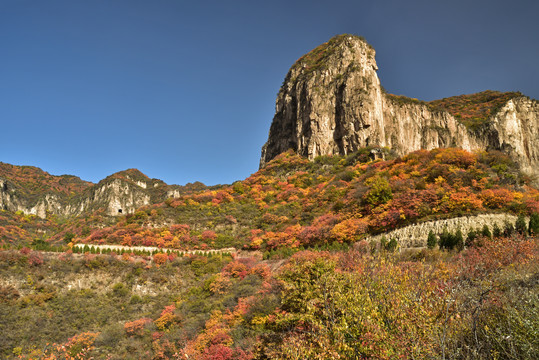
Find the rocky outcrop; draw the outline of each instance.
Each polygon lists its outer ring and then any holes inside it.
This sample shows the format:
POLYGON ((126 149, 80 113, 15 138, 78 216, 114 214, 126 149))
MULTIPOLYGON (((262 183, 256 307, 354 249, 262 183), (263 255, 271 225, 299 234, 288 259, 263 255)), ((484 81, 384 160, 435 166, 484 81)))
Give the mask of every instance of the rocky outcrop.
POLYGON ((458 147, 471 151, 496 149, 506 153, 520 165, 522 170, 539 179, 539 103, 522 96, 510 99, 479 128, 470 128, 449 112, 434 109, 429 104, 413 99, 386 94, 380 84, 377 74, 374 49, 362 38, 350 35, 340 35, 315 49, 297 61, 288 72, 276 100, 276 111, 270 130, 268 140, 262 150, 260 167, 281 153, 290 149, 310 159, 320 155, 345 155, 367 146, 389 147, 399 155, 422 149, 430 149, 442 147, 458 147))
POLYGON ((130 214, 134 213, 139 207, 150 204, 151 196, 145 191, 146 187, 131 182, 116 178, 109 181, 102 181, 88 191, 74 204, 67 207, 65 212, 70 215, 82 213, 89 210, 96 210, 100 209, 104 210, 105 214, 111 216, 130 214))
POLYGON ((531 175, 535 176, 535 184, 539 183, 539 102, 525 97, 520 97, 508 101, 493 117, 486 135, 489 138, 485 145, 501 150, 511 156, 520 166, 522 171, 531 175))
POLYGON ((46 217, 47 212, 55 213, 53 210, 61 207, 58 195, 52 194, 45 194, 36 201, 27 201, 24 197, 18 196, 18 192, 10 186, 8 180, 0 178, 0 209, 16 212, 20 211, 26 214, 35 215, 42 218, 46 217))
POLYGON ((135 213, 140 207, 165 201, 168 197, 179 197, 183 195, 212 188, 207 186, 200 182, 190 183, 183 185, 169 185, 158 179, 151 179, 137 169, 129 169, 115 173, 95 184, 81 180, 77 177, 69 175, 54 176, 36 167, 9 165, 0 162, 0 210, 18 211, 44 218, 49 214, 64 216, 76 216, 95 211, 100 211, 107 216, 118 216, 135 213))
MULTIPOLYGON (((102 210, 106 215, 115 216, 134 213, 138 208, 149 204, 153 201, 163 201, 168 186, 163 182, 156 179, 150 179, 135 169, 128 170, 114 174, 96 184, 87 183, 87 186, 70 189, 69 187, 60 192, 56 187, 58 177, 49 174, 37 168, 31 168, 32 172, 38 175, 23 180, 13 177, 9 179, 0 177, 0 209, 34 215, 45 219, 48 213, 63 216, 74 216, 93 211, 102 210), (46 178, 47 182, 35 180, 40 177, 46 178), (35 187, 39 190, 31 190, 35 187)), ((16 169, 10 173, 4 172, 9 176, 15 173, 19 174, 24 167, 19 167, 3 163, 4 168, 16 169)))

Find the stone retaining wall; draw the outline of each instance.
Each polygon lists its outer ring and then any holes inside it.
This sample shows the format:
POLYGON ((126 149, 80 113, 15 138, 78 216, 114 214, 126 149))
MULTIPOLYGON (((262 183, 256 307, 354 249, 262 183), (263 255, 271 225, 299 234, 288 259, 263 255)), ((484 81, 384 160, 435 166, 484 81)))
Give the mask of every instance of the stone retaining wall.
POLYGON ((238 251, 234 248, 215 249, 201 250, 183 250, 168 248, 162 248, 147 246, 136 246, 112 245, 106 245, 86 244, 80 243, 73 246, 79 248, 83 248, 87 245, 94 248, 103 250, 107 249, 118 252, 125 251, 140 251, 149 252, 150 254, 157 253, 163 253, 168 251, 175 252, 180 252, 186 254, 195 254, 200 253, 206 255, 210 254, 223 253, 228 253, 232 254, 238 251))
POLYGON ((455 233, 459 228, 465 237, 470 230, 481 230, 486 224, 492 232, 494 225, 497 224, 499 228, 503 230, 506 223, 511 223, 514 227, 517 216, 509 214, 482 214, 484 215, 469 216, 426 222, 412 225, 374 236, 367 237, 366 241, 380 241, 384 235, 388 241, 394 237, 401 248, 420 247, 426 246, 428 235, 431 230, 438 235, 442 233, 445 227, 451 233, 455 233))

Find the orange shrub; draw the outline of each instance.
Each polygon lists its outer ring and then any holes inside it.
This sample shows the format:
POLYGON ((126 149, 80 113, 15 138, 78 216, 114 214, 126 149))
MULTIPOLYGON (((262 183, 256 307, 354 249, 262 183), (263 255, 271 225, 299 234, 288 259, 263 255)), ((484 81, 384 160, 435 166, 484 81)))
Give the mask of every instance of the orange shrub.
POLYGON ((238 277, 242 279, 246 276, 247 276, 249 272, 249 268, 244 264, 236 260, 229 263, 223 268, 222 272, 227 275, 230 276, 234 277, 238 277))
POLYGON ((168 257, 166 254, 162 253, 157 253, 153 255, 153 260, 156 264, 161 265, 166 263, 168 259, 168 257))
POLYGON ((68 354, 73 357, 77 356, 83 352, 90 350, 92 348, 95 341, 99 334, 97 331, 96 333, 90 332, 86 332, 76 335, 69 339, 67 343, 65 344, 65 348, 68 349, 68 354))
POLYGON ((366 220, 362 219, 355 218, 351 218, 343 221, 335 225, 331 230, 331 234, 337 241, 342 242, 353 242, 358 240, 359 236, 363 234, 367 231, 368 225, 366 220))
POLYGON ((142 336, 143 334, 143 330, 146 325, 146 324, 151 323, 152 320, 148 318, 143 318, 130 322, 126 322, 124 325, 124 329, 127 335, 130 336, 142 336))
POLYGON ((203 232, 202 231, 201 238, 202 240, 207 241, 211 241, 216 239, 217 238, 217 234, 213 231, 211 230, 207 230, 203 232))
POLYGON ((502 188, 498 188, 496 189, 486 189, 481 192, 481 197, 483 200, 485 205, 490 208, 502 208, 507 205, 514 200, 514 193, 508 189, 502 188))
POLYGON ((154 323, 159 330, 162 331, 168 330, 172 325, 178 321, 178 317, 174 314, 175 306, 176 305, 169 305, 163 310, 160 317, 154 321, 154 323))
POLYGON ((441 163, 455 165, 463 168, 467 168, 472 165, 476 163, 477 159, 476 155, 465 150, 456 148, 449 148, 447 149, 443 149, 440 153, 435 156, 435 160, 441 163))

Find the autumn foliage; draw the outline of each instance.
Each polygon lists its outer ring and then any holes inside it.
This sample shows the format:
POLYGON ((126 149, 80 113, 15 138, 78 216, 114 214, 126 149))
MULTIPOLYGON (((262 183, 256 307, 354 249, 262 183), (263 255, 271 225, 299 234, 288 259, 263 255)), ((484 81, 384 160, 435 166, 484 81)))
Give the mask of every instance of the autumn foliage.
MULTIPOLYGON (((3 247, 17 250, 0 250, 0 272, 21 274, 23 285, 19 290, 8 283, 0 285, 0 308, 23 318, 35 311, 38 324, 62 324, 62 338, 52 345, 14 346, 18 332, 12 329, 0 345, 1 354, 9 357, 61 359, 103 358, 186 359, 445 359, 538 358, 537 272, 539 195, 508 157, 498 152, 473 153, 453 148, 415 152, 395 159, 383 148, 386 159, 370 160, 368 148, 345 157, 323 156, 311 162, 288 151, 242 182, 210 188, 202 187, 138 209, 135 213, 111 219, 98 212, 76 219, 40 219, 20 213, 0 212, 0 237, 3 247), (416 223, 484 213, 508 213, 518 215, 518 222, 464 234, 431 234, 428 249, 401 249, 395 240, 369 243, 369 236, 416 223), (115 285, 99 292, 69 284, 69 290, 40 282, 50 273, 85 270, 101 274, 116 270, 115 285), (75 244, 116 244, 133 247, 154 245, 160 251, 150 254, 138 254, 133 250, 118 256, 91 253, 75 254, 69 248, 75 244), (96 297, 111 311, 94 319, 89 311, 77 318, 80 328, 69 323, 64 329, 62 302, 74 297, 78 302, 68 310, 74 313, 86 311, 84 305, 96 297), (227 247, 238 249, 231 254, 202 252, 227 247), (169 253, 168 249, 193 251, 189 254, 169 253), (65 251, 54 255, 51 245, 55 245, 65 251), (115 321, 107 322, 109 312, 115 321)), ((468 110, 484 113, 472 99, 468 110)), ((461 108, 450 100, 445 106, 461 108)), ((494 107, 498 98, 485 101, 494 107)))
POLYGON ((440 110, 449 112, 467 126, 472 127, 484 124, 489 117, 495 115, 495 112, 508 101, 513 98, 524 96, 518 92, 507 92, 503 93, 498 91, 487 90, 482 92, 466 95, 461 95, 432 101, 427 104, 434 110, 440 110))

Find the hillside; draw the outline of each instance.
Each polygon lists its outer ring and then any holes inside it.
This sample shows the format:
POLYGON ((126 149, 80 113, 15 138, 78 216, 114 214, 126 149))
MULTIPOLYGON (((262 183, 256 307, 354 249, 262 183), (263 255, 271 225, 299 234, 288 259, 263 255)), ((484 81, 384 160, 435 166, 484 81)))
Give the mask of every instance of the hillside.
MULTIPOLYGON (((366 148, 347 156, 322 156, 310 161, 291 152, 283 153, 247 179, 213 189, 204 188, 144 206, 131 214, 108 216, 102 210, 74 218, 46 217, 2 211, 0 219, 4 251, 0 250, 0 357, 8 359, 122 358, 161 359, 353 359, 435 358, 474 359, 528 359, 537 357, 539 266, 539 191, 529 186, 511 158, 499 152, 472 153, 454 148, 419 151, 397 158, 388 149, 366 148), (412 250, 389 230, 451 221, 456 217, 487 218, 496 219, 467 228, 448 225, 417 240, 412 250), (133 251, 96 253, 91 244, 132 245, 133 251), (148 255, 136 249, 143 245, 183 250, 200 249, 193 253, 167 251, 148 255), (203 254, 203 250, 233 246, 243 251, 203 254), (69 249, 73 243, 88 243, 83 255, 69 249)), ((133 169, 110 177, 107 181, 148 182, 147 178, 133 169)))
POLYGON ((18 211, 30 215, 35 215, 43 219, 49 214, 67 218, 78 216, 86 216, 95 211, 104 211, 106 215, 115 216, 134 212, 138 207, 159 202, 168 197, 199 191, 207 188, 204 184, 197 182, 184 185, 169 185, 158 179, 151 179, 137 169, 130 169, 118 172, 111 175, 95 184, 82 180, 75 176, 70 175, 54 176, 36 167, 26 166, 19 166, 0 163, 0 209, 8 210, 14 212, 18 211))
MULTIPOLYGON (((16 193, 19 201, 33 207, 39 200, 45 196, 45 194, 54 195, 65 199, 69 199, 82 192, 93 184, 82 180, 75 176, 70 175, 54 176, 36 167, 30 166, 16 166, 0 162, 0 188, 2 191, 0 196, 7 194, 12 194, 16 193)), ((2 204, 6 201, 2 199, 2 204)))
POLYGON ((489 119, 497 113, 509 100, 524 96, 518 92, 501 92, 488 90, 479 93, 457 96, 431 101, 427 104, 435 111, 447 111, 467 127, 476 129, 487 123, 489 119))
MULTIPOLYGON (((72 218, 50 217, 46 219, 4 212, 1 241, 6 245, 28 245, 38 237, 53 245, 64 245, 68 242, 95 244, 116 244, 134 246, 156 246, 184 250, 235 247, 240 249, 261 250, 271 256, 285 250, 351 244, 365 237, 420 222, 485 213, 504 213, 529 215, 539 211, 539 192, 527 183, 527 178, 519 173, 518 167, 509 157, 498 152, 486 152, 475 154, 453 148, 422 151, 395 158, 385 149, 367 148, 348 156, 321 156, 311 162, 290 152, 282 154, 247 179, 225 186, 167 197, 159 187, 164 184, 157 181, 158 187, 147 186, 156 193, 145 192, 146 203, 127 214, 111 217, 107 215, 106 207, 96 208, 87 215, 72 218)), ((146 190, 139 185, 146 177, 137 179, 120 172, 98 183, 103 188, 121 179, 131 182, 138 191, 146 190)), ((427 238, 417 239, 417 245, 425 244, 427 238)), ((124 194, 123 203, 134 197, 124 194)))
POLYGON ((528 359, 537 358, 539 346, 535 334, 539 326, 537 290, 539 286, 538 238, 528 236, 526 231, 491 236, 483 231, 460 252, 437 249, 395 253, 390 244, 360 242, 346 251, 299 251, 285 262, 269 262, 245 255, 241 257, 159 254, 153 256, 74 254, 67 252, 56 255, 23 249, 19 251, 0 251, 0 357, 8 359, 112 359, 130 358, 145 359, 285 359, 294 358, 355 359, 433 358, 476 359, 528 359))
POLYGON ((277 97, 276 112, 257 172, 232 184, 212 186, 202 184, 170 185, 132 169, 117 172, 94 184, 69 175, 55 176, 35 167, 0 164, 0 359, 193 359, 197 360, 342 359, 539 359, 539 177, 539 103, 519 93, 488 91, 427 102, 386 93, 378 81, 374 49, 362 38, 345 34, 334 38, 300 58, 289 71, 277 97))
MULTIPOLYGON (((391 160, 370 160, 368 150, 345 157, 320 157, 311 162, 291 153, 282 154, 264 168, 245 180, 219 190, 207 191, 172 199, 141 209, 136 213, 121 219, 113 227, 103 228, 79 241, 94 242, 154 245, 183 249, 197 248, 233 247, 265 251, 352 243, 369 234, 374 234, 422 221, 488 212, 531 213, 539 211, 539 192, 523 183, 515 166, 509 158, 499 153, 472 154, 458 149, 444 149, 418 152, 391 160)), ((77 226, 70 230, 78 235, 77 226)))

